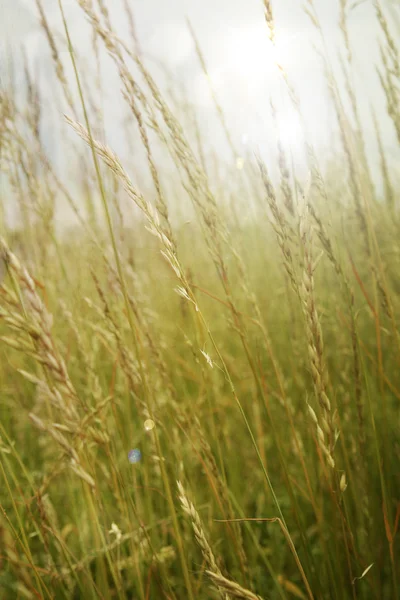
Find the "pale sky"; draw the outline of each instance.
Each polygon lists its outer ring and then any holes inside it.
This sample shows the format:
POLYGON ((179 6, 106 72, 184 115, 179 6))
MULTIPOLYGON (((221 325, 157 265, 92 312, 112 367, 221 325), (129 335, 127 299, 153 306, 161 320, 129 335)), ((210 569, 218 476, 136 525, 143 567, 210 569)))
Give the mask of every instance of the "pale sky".
MULTIPOLYGON (((272 0, 277 32, 277 51, 273 53, 268 39, 261 0, 130 0, 134 12, 139 37, 146 56, 162 61, 170 69, 176 82, 182 82, 189 91, 191 100, 196 105, 205 134, 212 144, 220 135, 206 81, 199 66, 185 20, 186 16, 190 18, 200 42, 218 97, 226 112, 227 121, 237 143, 256 149, 269 145, 269 100, 271 95, 279 111, 281 137, 294 153, 301 152, 297 120, 285 93, 285 87, 276 65, 276 59, 284 66, 301 99, 310 134, 317 147, 324 148, 330 143, 331 131, 337 129, 321 68, 321 61, 312 46, 320 47, 319 37, 302 8, 303 0, 272 0)), ((373 0, 365 0, 350 12, 348 22, 354 58, 354 81, 373 163, 377 160, 369 111, 372 103, 379 116, 386 147, 397 161, 399 155, 392 127, 385 114, 385 106, 374 66, 379 62, 377 39, 380 35, 373 8, 373 0)), ((42 73, 42 79, 51 81, 52 65, 47 43, 38 25, 35 0, 0 0, 0 35, 3 39, 3 50, 7 42, 16 49, 23 43, 33 65, 42 73)), ((314 0, 325 35, 329 54, 341 79, 336 56, 342 40, 338 24, 338 0, 314 0)), ((120 86, 109 61, 102 68, 106 94, 104 110, 112 125, 110 132, 112 144, 118 146, 121 135, 121 104, 118 99, 120 86)), ((92 59, 90 31, 76 0, 63 0, 75 46, 90 67, 92 59)), ((127 30, 121 0, 110 0, 108 4, 113 22, 123 35, 127 30)), ((50 24, 62 33, 57 0, 43 0, 50 24)), ((390 18, 394 37, 400 33, 392 17, 400 14, 393 0, 381 0, 390 18)), ((67 52, 64 63, 69 64, 67 52)))

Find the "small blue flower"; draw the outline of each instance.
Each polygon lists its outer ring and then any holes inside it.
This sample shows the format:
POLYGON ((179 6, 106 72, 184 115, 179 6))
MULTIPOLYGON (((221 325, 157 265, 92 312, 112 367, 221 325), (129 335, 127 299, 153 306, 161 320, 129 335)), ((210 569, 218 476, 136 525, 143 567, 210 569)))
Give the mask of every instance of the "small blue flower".
POLYGON ((133 464, 137 463, 141 460, 142 456, 142 455, 141 451, 137 448, 136 449, 130 450, 130 452, 128 454, 128 458, 129 462, 133 464))

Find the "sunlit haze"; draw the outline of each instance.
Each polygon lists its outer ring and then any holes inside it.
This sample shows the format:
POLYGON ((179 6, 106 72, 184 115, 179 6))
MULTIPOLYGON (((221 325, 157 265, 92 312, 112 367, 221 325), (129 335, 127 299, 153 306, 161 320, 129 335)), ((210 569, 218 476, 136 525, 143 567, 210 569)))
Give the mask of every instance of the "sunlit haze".
MULTIPOLYGON (((174 0, 167 3, 157 0, 131 0, 136 22, 136 29, 144 59, 163 89, 175 87, 175 94, 189 95, 206 142, 206 150, 215 150, 222 156, 229 156, 210 90, 210 84, 223 111, 240 159, 243 153, 259 152, 266 157, 274 156, 276 132, 300 170, 304 162, 303 130, 288 94, 281 70, 286 72, 299 98, 307 129, 307 135, 325 159, 330 157, 338 140, 338 127, 324 75, 322 59, 317 52, 325 51, 334 68, 339 85, 344 86, 339 56, 345 58, 339 24, 339 2, 320 0, 314 3, 323 29, 324 43, 299 2, 292 0, 280 0, 275 7, 276 37, 274 45, 269 39, 262 4, 259 0, 212 1, 174 0), (206 62, 208 77, 202 71, 188 24, 189 19, 206 62), (271 118, 270 101, 276 108, 276 124, 271 118)), ((380 122, 385 146, 395 161, 398 157, 392 125, 385 114, 385 103, 376 72, 371 66, 379 61, 379 32, 372 2, 365 1, 348 8, 348 24, 353 55, 351 79, 357 93, 369 159, 374 170, 378 160, 371 118, 371 106, 382 117, 380 122)), ((35 3, 30 0, 0 0, 2 18, 0 29, 3 39, 3 56, 12 49, 15 63, 21 65, 19 58, 23 46, 34 71, 38 76, 49 106, 48 123, 42 122, 42 128, 54 155, 60 160, 60 145, 56 140, 57 132, 62 125, 62 115, 54 112, 54 70, 47 42, 39 25, 35 3)), ((107 139, 122 155, 126 152, 126 136, 124 130, 128 112, 121 97, 118 77, 110 60, 102 62, 102 95, 101 106, 105 116, 107 139)), ((64 0, 63 5, 79 57, 81 71, 96 71, 90 30, 76 0, 64 0)), ((61 24, 58 3, 52 0, 44 2, 49 23, 58 30, 60 47, 67 73, 73 75, 61 24)), ((114 0, 110 11, 113 24, 124 39, 130 39, 122 0, 114 0)), ((86 83, 94 93, 96 76, 91 74, 86 83)))

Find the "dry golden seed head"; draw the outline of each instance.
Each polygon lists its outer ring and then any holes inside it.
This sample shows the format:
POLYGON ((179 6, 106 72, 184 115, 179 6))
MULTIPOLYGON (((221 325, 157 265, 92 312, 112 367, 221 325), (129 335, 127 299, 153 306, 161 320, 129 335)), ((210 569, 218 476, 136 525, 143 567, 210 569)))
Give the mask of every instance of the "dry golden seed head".
POLYGON ((0 341, 7 345, 8 346, 17 350, 28 353, 32 350, 31 346, 8 336, 0 336, 0 341))
POLYGON ((201 353, 204 357, 208 365, 212 368, 214 366, 211 358, 207 353, 202 350, 200 350, 201 353))
POLYGON ((328 435, 329 436, 331 432, 331 428, 326 419, 322 415, 320 422, 321 422, 321 426, 326 435, 328 435))
POLYGON ((327 456, 328 465, 333 469, 335 468, 335 462, 331 454, 328 452, 326 456, 327 456))
POLYGON ((77 428, 71 429, 71 427, 64 424, 58 423, 53 423, 52 426, 55 429, 66 432, 67 433, 75 433, 73 432, 77 430, 75 429, 77 428))
POLYGON ((348 484, 347 485, 346 476, 344 472, 341 476, 340 481, 340 489, 343 493, 346 489, 348 484))
POLYGON ((29 413, 29 417, 30 419, 37 428, 43 431, 45 431, 48 429, 47 428, 44 422, 38 417, 32 413, 29 413))
POLYGON ((79 458, 76 452, 72 447, 66 438, 52 425, 47 430, 53 439, 59 443, 76 462, 79 462, 79 458))
POLYGON ((316 414, 312 407, 308 404, 307 404, 309 412, 310 415, 314 423, 317 425, 318 423, 317 415, 316 414))
POLYGON ((107 444, 111 441, 107 433, 91 426, 91 427, 88 428, 87 432, 87 436, 89 437, 99 444, 107 444))
POLYGON ((243 600, 263 600, 261 596, 255 594, 249 590, 244 588, 237 583, 225 577, 221 574, 214 573, 208 569, 206 572, 218 589, 226 592, 229 598, 237 598, 243 600))
POLYGON ((176 552, 174 547, 172 546, 165 546, 160 549, 160 551, 154 556, 154 560, 160 563, 168 563, 174 561, 176 558, 176 552))
POLYGON ((49 494, 47 493, 41 497, 41 501, 47 519, 50 524, 58 530, 58 516, 54 506, 50 499, 49 494))
POLYGON ((317 436, 320 443, 320 444, 324 446, 325 444, 325 436, 323 431, 319 425, 317 425, 317 436))
POLYGON ((221 574, 220 570, 217 564, 212 550, 205 535, 202 523, 200 517, 193 504, 188 499, 182 483, 177 480, 177 485, 179 493, 179 498, 182 507, 186 514, 190 517, 192 526, 196 540, 202 552, 205 561, 209 569, 214 573, 221 574))
POLYGON ((269 38, 273 44, 275 41, 275 27, 273 15, 272 6, 271 0, 264 0, 265 17, 268 29, 269 37, 269 38))
POLYGON ((95 482, 93 478, 88 474, 78 462, 76 459, 72 458, 70 464, 71 469, 75 472, 75 474, 93 488, 95 487, 95 482))

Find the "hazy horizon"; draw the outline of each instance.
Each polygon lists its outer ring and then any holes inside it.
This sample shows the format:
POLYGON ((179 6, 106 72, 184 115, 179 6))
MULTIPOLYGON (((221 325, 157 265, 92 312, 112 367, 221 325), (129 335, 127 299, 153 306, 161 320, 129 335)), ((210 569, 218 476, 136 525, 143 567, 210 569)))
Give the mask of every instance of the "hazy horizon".
MULTIPOLYGON (((190 19, 205 58, 211 79, 239 154, 257 151, 273 164, 275 153, 275 134, 270 112, 270 98, 277 108, 280 138, 286 150, 291 153, 296 168, 300 170, 305 163, 301 129, 277 64, 282 64, 299 96, 308 130, 308 139, 314 143, 322 161, 331 157, 339 143, 338 127, 322 66, 322 60, 314 48, 321 49, 321 39, 299 2, 284 0, 273 3, 276 26, 276 48, 273 52, 264 17, 263 4, 260 0, 213 1, 173 0, 167 5, 159 0, 133 0, 131 4, 135 18, 137 32, 145 60, 165 91, 168 87, 162 69, 168 69, 175 89, 185 89, 196 112, 207 150, 217 152, 220 158, 230 159, 206 79, 200 66, 186 20, 190 19)), ((63 118, 64 107, 59 108, 60 91, 55 95, 54 67, 47 42, 39 24, 35 0, 18 0, 11 3, 1 0, 1 17, 0 33, 3 37, 3 69, 10 49, 17 58, 23 46, 33 73, 38 74, 46 108, 41 124, 43 139, 54 160, 64 169, 64 149, 60 132, 66 127, 63 118)), ((388 117, 375 66, 379 61, 379 46, 380 32, 372 2, 364 1, 348 12, 348 22, 353 58, 352 79, 359 105, 368 155, 373 173, 378 173, 378 156, 371 114, 372 105, 378 116, 385 148, 393 165, 397 165, 400 157, 392 124, 388 117)), ((102 49, 102 97, 100 105, 105 116, 106 140, 122 157, 132 156, 126 142, 125 122, 131 118, 120 93, 120 84, 114 66, 102 49)), ((94 83, 96 76, 90 29, 76 0, 64 0, 63 4, 75 47, 78 51, 79 68, 85 73, 85 84, 95 90, 94 83)), ((339 2, 321 0, 315 3, 324 34, 327 51, 346 102, 348 103, 337 50, 342 47, 342 34, 339 27, 339 2)), ((50 27, 58 32, 57 39, 69 80, 73 83, 73 74, 61 24, 58 2, 45 0, 43 4, 50 27)), ((117 31, 128 40, 129 36, 122 0, 116 0, 112 6, 111 19, 117 31)), ((22 61, 15 58, 17 81, 23 82, 22 61)), ((386 9, 392 4, 387 0, 386 9)))

